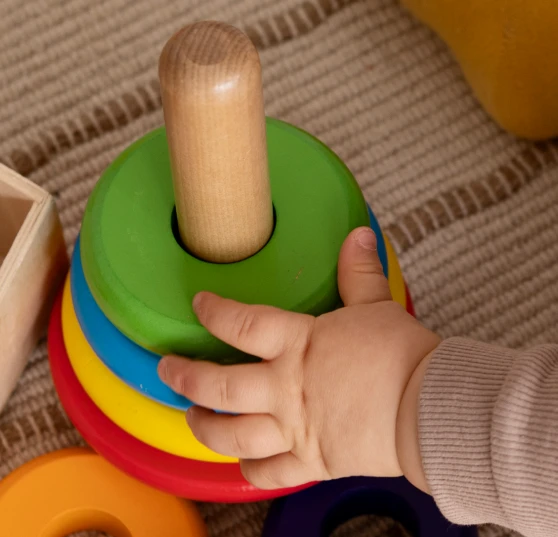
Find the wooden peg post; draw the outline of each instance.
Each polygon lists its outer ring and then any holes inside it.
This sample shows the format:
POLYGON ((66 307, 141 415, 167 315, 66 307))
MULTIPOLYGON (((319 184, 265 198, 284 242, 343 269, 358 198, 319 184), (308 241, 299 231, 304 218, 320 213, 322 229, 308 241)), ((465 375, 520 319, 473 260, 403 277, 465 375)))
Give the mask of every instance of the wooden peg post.
POLYGON ((192 24, 178 31, 165 45, 159 61, 159 75, 172 170, 179 230, 184 245, 193 255, 210 262, 235 262, 251 256, 263 247, 270 237, 273 229, 273 212, 269 179, 265 119, 260 60, 256 49, 247 36, 237 29, 222 23, 210 21, 192 24))

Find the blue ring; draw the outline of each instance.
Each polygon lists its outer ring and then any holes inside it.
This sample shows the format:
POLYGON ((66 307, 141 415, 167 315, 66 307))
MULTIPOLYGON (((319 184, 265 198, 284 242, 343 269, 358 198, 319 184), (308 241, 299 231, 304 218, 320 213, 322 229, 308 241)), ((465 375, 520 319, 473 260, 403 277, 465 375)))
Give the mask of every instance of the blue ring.
POLYGON ((389 269, 388 267, 387 252, 382 231, 381 230, 378 222, 369 205, 367 203, 367 207, 370 220, 370 226, 373 230, 376 236, 377 240, 377 251, 384 270, 384 274, 387 279, 389 269))
MULTIPOLYGON (((156 370, 161 356, 150 351, 137 344, 120 332, 108 319, 98 306, 86 282, 80 256, 80 237, 75 244, 70 272, 71 291, 76 315, 85 337, 97 356, 118 378, 137 391, 163 405, 185 411, 192 406, 192 401, 176 393, 161 381, 156 370)), ((371 226, 377 236, 378 253, 384 269, 384 275, 388 276, 387 255, 382 233, 374 216, 368 206, 371 226)))

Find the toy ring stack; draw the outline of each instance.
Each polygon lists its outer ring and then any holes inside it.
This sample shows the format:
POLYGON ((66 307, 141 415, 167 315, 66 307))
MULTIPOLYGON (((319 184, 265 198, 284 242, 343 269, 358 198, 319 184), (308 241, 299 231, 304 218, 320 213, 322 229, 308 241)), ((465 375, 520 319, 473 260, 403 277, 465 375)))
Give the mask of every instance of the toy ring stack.
POLYGON ((170 389, 158 378, 157 365, 162 355, 170 353, 228 364, 258 360, 218 341, 198 322, 191 305, 196 292, 205 290, 249 304, 266 304, 296 312, 319 315, 343 306, 337 288, 337 260, 344 239, 354 228, 370 225, 377 235, 378 253, 394 300, 414 315, 411 300, 395 253, 350 171, 328 147, 302 129, 264 115, 259 58, 247 36, 226 24, 201 22, 185 27, 171 38, 162 52, 159 71, 166 125, 146 134, 121 153, 101 176, 88 201, 67 280, 52 312, 49 330, 49 359, 55 386, 68 416, 92 448, 115 467, 161 491, 192 500, 227 502, 255 501, 283 496, 310 486, 271 491, 256 490, 242 478, 239 461, 209 450, 196 439, 186 423, 185 412, 193 403, 170 389))

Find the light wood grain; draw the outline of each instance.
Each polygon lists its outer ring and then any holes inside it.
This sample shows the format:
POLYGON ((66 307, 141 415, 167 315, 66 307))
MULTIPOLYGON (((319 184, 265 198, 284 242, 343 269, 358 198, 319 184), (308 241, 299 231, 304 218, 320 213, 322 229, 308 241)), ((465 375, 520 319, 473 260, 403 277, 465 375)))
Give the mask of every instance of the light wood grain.
POLYGON ((41 188, 4 166, 0 164, 0 256, 4 259, 0 264, 0 409, 2 409, 13 390, 38 340, 45 334, 53 301, 68 269, 68 259, 61 225, 53 198, 41 188))
POLYGON ((19 230, 23 224, 29 212, 33 205, 33 201, 28 198, 12 195, 3 195, 0 191, 0 219, 1 223, 0 230, 0 256, 6 257, 14 241, 19 230))
POLYGON ((248 37, 235 28, 221 23, 209 21, 186 26, 171 37, 160 55, 159 74, 172 169, 180 234, 186 248, 200 258, 214 262, 233 262, 249 257, 265 245, 273 231, 273 211, 269 179, 265 119, 260 60, 257 51, 248 37))

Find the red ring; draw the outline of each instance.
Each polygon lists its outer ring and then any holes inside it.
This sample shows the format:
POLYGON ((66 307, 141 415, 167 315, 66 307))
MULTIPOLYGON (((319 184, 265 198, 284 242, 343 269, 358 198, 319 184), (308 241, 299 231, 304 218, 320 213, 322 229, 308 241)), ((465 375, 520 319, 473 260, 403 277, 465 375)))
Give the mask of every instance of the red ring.
POLYGON ((412 302, 412 300, 408 287, 409 286, 405 286, 406 296, 407 308, 406 308, 408 313, 414 317, 416 317, 414 306, 412 302))
POLYGON ((261 490, 250 485, 243 477, 238 463, 213 463, 178 457, 158 450, 141 442, 118 427, 105 416, 92 401, 81 386, 71 366, 63 340, 61 320, 62 293, 59 293, 51 315, 48 334, 48 348, 49 360, 53 381, 61 402, 69 418, 85 440, 91 447, 112 464, 133 477, 149 485, 173 495, 195 501, 227 503, 255 502, 276 498, 310 487, 312 484, 287 489, 261 490))

